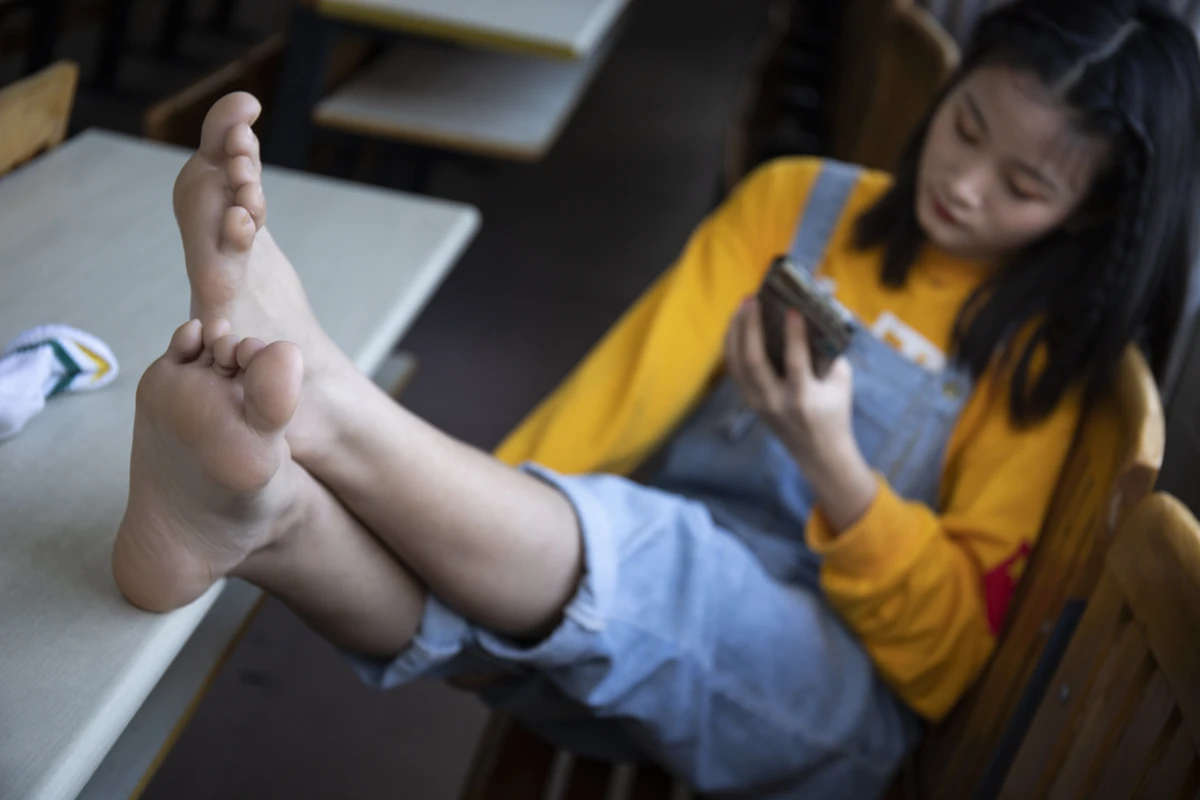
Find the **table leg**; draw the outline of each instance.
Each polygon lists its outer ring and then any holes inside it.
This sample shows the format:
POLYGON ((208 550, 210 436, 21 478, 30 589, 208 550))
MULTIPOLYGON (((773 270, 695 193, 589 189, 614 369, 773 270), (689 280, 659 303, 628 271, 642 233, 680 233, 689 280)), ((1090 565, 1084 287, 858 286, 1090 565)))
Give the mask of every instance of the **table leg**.
POLYGON ((425 147, 415 147, 412 156, 412 170, 409 180, 408 191, 421 194, 426 193, 437 157, 435 152, 425 147))
POLYGON ((132 0, 110 0, 105 17, 96 69, 95 84, 100 89, 109 90, 115 86, 116 73, 125 50, 132 0))
POLYGON ((157 50, 160 57, 165 58, 171 58, 176 55, 186 22, 189 5, 189 0, 169 0, 164 17, 157 50))
POLYGON ((217 0, 217 2, 211 22, 213 29, 221 33, 228 33, 232 30, 233 24, 233 20, 236 4, 236 0, 217 0))
POLYGON ((332 38, 332 24, 321 18, 311 9, 298 5, 293 12, 289 28, 287 48, 275 98, 265 152, 268 161, 282 166, 300 169, 304 167, 312 135, 312 110, 319 98, 326 72, 332 38))
POLYGON ((36 72, 49 64, 53 58, 55 46, 62 16, 62 0, 30 0, 29 4, 31 11, 31 26, 29 47, 26 58, 25 73, 30 74, 36 72))

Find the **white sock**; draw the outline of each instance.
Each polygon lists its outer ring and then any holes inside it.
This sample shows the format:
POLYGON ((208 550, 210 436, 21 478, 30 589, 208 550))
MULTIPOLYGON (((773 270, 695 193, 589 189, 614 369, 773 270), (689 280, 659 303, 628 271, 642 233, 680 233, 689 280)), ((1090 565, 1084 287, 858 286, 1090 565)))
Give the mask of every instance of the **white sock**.
POLYGON ((37 327, 26 331, 11 342, 0 354, 0 441, 13 436, 34 416, 43 409, 48 398, 61 393, 96 389, 106 385, 116 378, 119 370, 117 361, 110 348, 96 337, 65 325, 54 324, 37 327))

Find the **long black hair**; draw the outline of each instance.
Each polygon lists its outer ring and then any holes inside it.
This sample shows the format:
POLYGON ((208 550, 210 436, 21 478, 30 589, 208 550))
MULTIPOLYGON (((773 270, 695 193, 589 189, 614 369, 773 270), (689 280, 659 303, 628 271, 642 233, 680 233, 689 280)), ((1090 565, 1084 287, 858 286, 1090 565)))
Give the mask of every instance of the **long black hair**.
POLYGON ((1111 161, 1083 205, 1097 225, 1063 226, 1011 258, 965 302, 954 328, 953 356, 978 377, 1000 357, 1011 371, 1010 415, 1018 423, 1031 423, 1049 414, 1076 380, 1095 385, 1109 378, 1129 342, 1141 344, 1161 379, 1181 317, 1192 256, 1192 225, 1200 164, 1200 59, 1194 33, 1170 11, 1147 0, 1020 0, 991 13, 981 21, 956 75, 909 142, 890 190, 856 220, 855 239, 860 248, 884 245, 882 282, 901 287, 926 241, 915 215, 917 176, 922 145, 941 100, 966 75, 982 65, 1000 65, 1035 74, 1070 110, 1081 131, 1105 136, 1113 143, 1111 161))

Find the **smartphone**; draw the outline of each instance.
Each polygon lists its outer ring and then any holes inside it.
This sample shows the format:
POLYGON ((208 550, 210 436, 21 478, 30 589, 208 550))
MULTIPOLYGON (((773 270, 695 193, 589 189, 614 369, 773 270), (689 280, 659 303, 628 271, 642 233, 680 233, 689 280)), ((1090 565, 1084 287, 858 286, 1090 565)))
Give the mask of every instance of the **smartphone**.
POLYGON ((759 299, 767 354, 778 375, 785 375, 785 320, 788 309, 796 309, 806 321, 813 371, 819 377, 823 377, 831 365, 848 348, 855 328, 852 314, 826 291, 819 286, 810 272, 797 268, 787 255, 774 258, 759 291, 759 299))

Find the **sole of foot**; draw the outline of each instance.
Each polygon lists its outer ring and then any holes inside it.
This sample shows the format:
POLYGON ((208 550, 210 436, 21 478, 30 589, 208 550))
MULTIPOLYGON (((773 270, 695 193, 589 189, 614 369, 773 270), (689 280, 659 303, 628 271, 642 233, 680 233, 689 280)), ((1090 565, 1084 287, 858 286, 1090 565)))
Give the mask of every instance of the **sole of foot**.
POLYGON ((228 321, 215 321, 206 327, 196 319, 177 329, 165 354, 147 369, 138 386, 130 474, 129 500, 113 549, 113 573, 119 590, 137 607, 162 613, 187 605, 205 593, 217 580, 234 572, 247 557, 282 540, 298 518, 297 467, 284 437, 300 398, 304 362, 299 348, 288 342, 265 343, 258 339, 232 337, 228 321))

